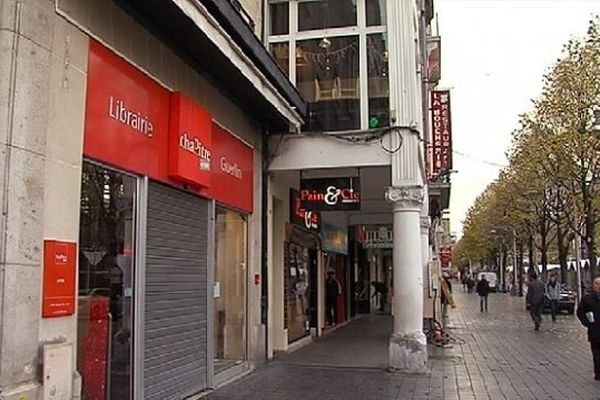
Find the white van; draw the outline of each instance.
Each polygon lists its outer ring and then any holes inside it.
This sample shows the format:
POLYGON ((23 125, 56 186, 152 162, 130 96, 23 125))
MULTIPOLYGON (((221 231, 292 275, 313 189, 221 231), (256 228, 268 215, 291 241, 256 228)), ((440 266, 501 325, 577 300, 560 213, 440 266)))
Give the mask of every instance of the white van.
POLYGON ((482 276, 486 276, 485 277, 489 284, 490 291, 493 292, 497 292, 498 290, 498 281, 497 274, 494 272, 485 271, 487 272, 479 272, 477 276, 477 281, 481 280, 482 276))

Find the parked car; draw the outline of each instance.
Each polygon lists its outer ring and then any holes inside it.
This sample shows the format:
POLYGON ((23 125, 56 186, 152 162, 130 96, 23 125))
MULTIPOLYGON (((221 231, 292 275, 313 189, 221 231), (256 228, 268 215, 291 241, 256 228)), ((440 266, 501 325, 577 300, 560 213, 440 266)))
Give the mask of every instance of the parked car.
MULTIPOLYGON (((568 288, 565 284, 561 284, 561 289, 558 307, 558 312, 565 310, 570 314, 574 314, 577 297, 576 293, 568 288)), ((544 303, 544 307, 543 311, 550 312, 550 305, 549 300, 545 297, 544 303)))
POLYGON ((485 277, 489 284, 490 291, 493 292, 497 292, 498 290, 498 281, 497 274, 494 272, 484 271, 486 272, 479 272, 477 276, 477 281, 481 280, 482 276, 486 276, 485 277))

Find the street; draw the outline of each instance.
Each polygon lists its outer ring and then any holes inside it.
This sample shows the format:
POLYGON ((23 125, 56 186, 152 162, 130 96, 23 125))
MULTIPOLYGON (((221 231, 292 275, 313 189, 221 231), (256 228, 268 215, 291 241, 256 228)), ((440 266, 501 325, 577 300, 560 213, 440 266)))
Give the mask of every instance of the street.
POLYGON ((561 314, 556 323, 552 323, 549 315, 545 314, 540 331, 534 331, 529 315, 525 310, 523 298, 513 297, 508 294, 490 294, 488 313, 479 313, 479 297, 475 294, 467 294, 455 283, 454 296, 458 307, 450 312, 450 333, 453 343, 447 349, 430 346, 428 373, 421 375, 411 375, 386 372, 387 341, 393 323, 389 316, 373 315, 360 317, 311 344, 293 353, 279 357, 251 374, 209 394, 207 398, 212 400, 263 399, 308 400, 358 399, 362 400, 421 399, 582 399, 591 400, 600 399, 600 382, 594 381, 591 354, 584 330, 574 315, 561 314))

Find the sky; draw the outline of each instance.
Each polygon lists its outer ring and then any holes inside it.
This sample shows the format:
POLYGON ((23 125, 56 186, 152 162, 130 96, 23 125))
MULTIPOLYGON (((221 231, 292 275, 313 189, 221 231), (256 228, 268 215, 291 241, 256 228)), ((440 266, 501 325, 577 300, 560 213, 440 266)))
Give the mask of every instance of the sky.
POLYGON ((438 87, 451 89, 453 157, 453 168, 450 203, 451 230, 460 236, 466 213, 476 198, 498 175, 500 168, 507 164, 506 155, 511 139, 511 132, 518 127, 519 115, 530 110, 532 105, 531 99, 537 98, 542 90, 543 76, 560 56, 563 46, 571 37, 584 37, 592 15, 600 13, 600 0, 436 0, 435 4, 442 44, 442 78, 438 87))

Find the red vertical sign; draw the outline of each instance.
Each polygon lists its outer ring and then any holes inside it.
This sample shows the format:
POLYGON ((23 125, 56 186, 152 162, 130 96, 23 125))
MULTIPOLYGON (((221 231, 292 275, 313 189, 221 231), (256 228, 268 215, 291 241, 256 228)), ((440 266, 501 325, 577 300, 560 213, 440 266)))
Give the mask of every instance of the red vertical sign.
POLYGON ((428 173, 430 180, 435 181, 441 173, 452 169, 451 122, 450 95, 449 89, 441 91, 431 91, 431 113, 432 141, 429 147, 429 153, 430 165, 428 173))

